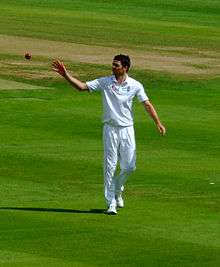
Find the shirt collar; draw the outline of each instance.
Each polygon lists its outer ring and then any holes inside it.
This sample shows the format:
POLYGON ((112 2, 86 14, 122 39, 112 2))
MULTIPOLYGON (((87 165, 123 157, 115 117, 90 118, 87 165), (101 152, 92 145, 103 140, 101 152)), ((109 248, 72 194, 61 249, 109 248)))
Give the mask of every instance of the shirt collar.
MULTIPOLYGON (((128 79, 129 77, 126 73, 126 78, 124 82, 123 81, 121 85, 127 85, 128 83, 128 79)), ((115 84, 118 84, 118 82, 115 76, 116 75, 112 75, 112 79, 115 84)))

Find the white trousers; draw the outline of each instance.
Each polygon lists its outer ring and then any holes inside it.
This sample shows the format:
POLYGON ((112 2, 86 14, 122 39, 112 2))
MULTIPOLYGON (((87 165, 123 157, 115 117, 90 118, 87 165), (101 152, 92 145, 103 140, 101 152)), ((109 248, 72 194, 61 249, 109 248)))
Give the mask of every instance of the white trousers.
POLYGON ((128 176, 131 172, 135 170, 136 158, 136 149, 134 129, 133 126, 126 127, 112 126, 104 123, 103 133, 104 149, 104 192, 106 201, 108 205, 112 204, 116 204, 115 196, 120 195, 124 189, 124 185, 126 181, 128 176), (116 171, 118 160, 120 164, 120 171, 118 175, 116 175, 116 171))

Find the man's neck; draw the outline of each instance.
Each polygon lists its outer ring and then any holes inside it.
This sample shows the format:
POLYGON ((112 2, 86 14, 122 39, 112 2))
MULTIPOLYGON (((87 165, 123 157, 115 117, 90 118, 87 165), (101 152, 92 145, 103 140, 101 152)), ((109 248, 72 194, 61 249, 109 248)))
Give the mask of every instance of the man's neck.
POLYGON ((122 74, 124 75, 116 76, 115 77, 116 79, 119 84, 123 83, 126 79, 127 78, 127 74, 122 74))

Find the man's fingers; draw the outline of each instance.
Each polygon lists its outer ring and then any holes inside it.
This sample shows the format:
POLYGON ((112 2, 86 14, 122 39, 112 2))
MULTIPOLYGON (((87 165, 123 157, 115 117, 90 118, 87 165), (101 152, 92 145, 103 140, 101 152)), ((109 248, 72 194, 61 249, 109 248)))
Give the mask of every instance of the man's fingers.
POLYGON ((162 136, 164 136, 166 133, 166 128, 162 125, 157 125, 159 131, 162 136))
POLYGON ((52 65, 57 68, 60 68, 62 65, 57 62, 53 62, 53 64, 52 65))
POLYGON ((166 133, 166 130, 163 126, 160 130, 162 136, 163 134, 163 137, 166 133))
POLYGON ((58 60, 54 60, 52 64, 53 67, 60 70, 64 70, 64 64, 58 60))
POLYGON ((52 68, 53 71, 57 72, 60 71, 56 68, 52 68))
POLYGON ((56 59, 57 60, 53 60, 52 65, 52 69, 59 74, 63 76, 65 76, 66 70, 65 66, 60 60, 56 59))
POLYGON ((53 61, 52 65, 54 68, 58 68, 58 65, 54 62, 53 61))
POLYGON ((60 68, 64 68, 64 64, 58 60, 54 60, 52 64, 54 67, 60 68))

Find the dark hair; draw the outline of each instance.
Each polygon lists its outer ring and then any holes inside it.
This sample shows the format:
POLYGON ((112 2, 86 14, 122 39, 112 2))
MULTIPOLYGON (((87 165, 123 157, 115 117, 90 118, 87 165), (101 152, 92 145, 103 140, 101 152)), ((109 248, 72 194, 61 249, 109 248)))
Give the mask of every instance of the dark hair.
POLYGON ((130 57, 128 55, 118 54, 120 55, 116 55, 113 60, 115 60, 120 61, 123 67, 126 67, 127 65, 127 73, 129 69, 131 64, 130 57))

